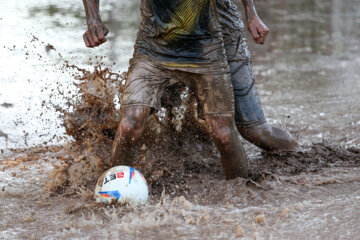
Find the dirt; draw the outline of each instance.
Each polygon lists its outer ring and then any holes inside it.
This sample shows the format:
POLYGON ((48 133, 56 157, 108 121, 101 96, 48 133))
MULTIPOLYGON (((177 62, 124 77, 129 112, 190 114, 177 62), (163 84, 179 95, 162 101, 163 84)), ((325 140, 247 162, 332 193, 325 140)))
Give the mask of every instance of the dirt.
POLYGON ((357 239, 360 233, 358 222, 360 214, 360 121, 359 90, 359 31, 354 31, 360 20, 358 14, 360 5, 343 1, 257 1, 259 13, 271 30, 265 46, 256 46, 249 40, 257 86, 268 122, 287 129, 299 140, 300 146, 297 150, 288 152, 265 152, 242 140, 249 159, 249 178, 226 181, 221 166, 218 153, 204 129, 203 122, 197 116, 194 100, 186 92, 174 101, 176 106, 168 106, 148 120, 143 138, 133 148, 129 163, 145 175, 150 188, 149 201, 143 206, 104 205, 94 203, 93 191, 98 176, 110 166, 110 151, 116 128, 120 118, 119 101, 128 61, 131 56, 138 20, 138 2, 108 0, 102 8, 104 18, 111 30, 108 41, 102 48, 87 50, 81 41, 84 25, 83 9, 80 2, 66 1, 60 5, 55 2, 43 3, 25 0, 26 4, 9 1, 3 6, 8 9, 1 18, 3 36, 0 40, 1 65, 0 76, 0 239, 112 239, 117 238, 146 239, 357 239))
MULTIPOLYGON (((127 165, 131 165, 143 173, 149 184, 151 196, 155 199, 159 199, 164 189, 171 196, 175 197, 184 196, 188 198, 198 195, 202 202, 210 202, 214 204, 222 200, 213 196, 212 189, 216 183, 225 179, 219 159, 219 154, 205 130, 204 122, 197 117, 195 103, 191 96, 185 94, 186 88, 183 93, 185 99, 180 106, 175 104, 158 114, 152 115, 147 122, 143 136, 133 148, 132 153, 127 165), (179 113, 178 108, 184 109, 179 113)), ((70 157, 64 158, 62 167, 56 167, 51 178, 55 182, 52 188, 67 195, 81 193, 80 189, 93 190, 98 177, 114 164, 110 162, 110 156, 112 144, 119 120, 120 111, 116 108, 115 99, 121 99, 122 86, 127 74, 114 74, 108 69, 102 69, 98 67, 92 72, 72 66, 66 66, 80 71, 76 77, 79 97, 76 101, 67 103, 71 112, 63 109, 65 127, 68 135, 72 136, 76 141, 72 143, 68 153, 70 157)), ((315 173, 325 168, 338 167, 360 167, 360 149, 354 148, 345 148, 325 141, 307 146, 303 146, 298 150, 286 152, 261 152, 261 156, 251 159, 249 166, 249 180, 242 180, 248 185, 259 185, 266 180, 276 179, 280 176, 290 176, 305 173, 315 173)))

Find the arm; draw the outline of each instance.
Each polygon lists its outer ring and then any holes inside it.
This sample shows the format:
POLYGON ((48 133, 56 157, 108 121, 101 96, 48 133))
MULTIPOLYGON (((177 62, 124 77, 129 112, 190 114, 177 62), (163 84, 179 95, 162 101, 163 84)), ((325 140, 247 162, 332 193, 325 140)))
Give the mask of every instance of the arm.
POLYGON ((108 33, 109 31, 103 24, 100 17, 99 8, 99 1, 101 0, 83 0, 83 4, 85 9, 86 15, 87 24, 88 28, 86 32, 84 33, 83 38, 86 45, 86 46, 91 48, 97 46, 98 46, 107 41, 106 37, 105 37, 108 33))
MULTIPOLYGON (((254 41, 259 44, 264 44, 267 35, 269 31, 268 27, 264 24, 258 16, 255 7, 253 3, 253 0, 241 0, 242 4, 243 5, 245 9, 246 19, 246 24, 249 31, 253 37, 254 41)), ((240 4, 240 0, 234 0, 235 3, 238 7, 240 4)))

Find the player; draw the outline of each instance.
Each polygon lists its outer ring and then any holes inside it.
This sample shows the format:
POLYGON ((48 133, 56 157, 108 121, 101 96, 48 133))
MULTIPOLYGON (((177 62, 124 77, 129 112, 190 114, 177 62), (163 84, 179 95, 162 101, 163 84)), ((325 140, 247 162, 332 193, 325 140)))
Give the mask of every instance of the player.
MULTIPOLYGON (((160 108, 160 98, 165 87, 169 86, 173 81, 180 81, 187 85, 194 94, 202 107, 205 117, 206 126, 221 154, 222 165, 227 178, 247 177, 247 161, 234 120, 234 99, 229 66, 226 58, 217 5, 215 0, 141 0, 141 13, 142 19, 138 33, 133 57, 131 61, 122 101, 122 115, 113 145, 112 162, 127 163, 129 150, 142 134, 145 122, 149 115, 160 108)), ((107 30, 102 23, 99 13, 99 0, 83 0, 86 13, 88 29, 83 36, 87 47, 95 47, 106 41, 107 30)))

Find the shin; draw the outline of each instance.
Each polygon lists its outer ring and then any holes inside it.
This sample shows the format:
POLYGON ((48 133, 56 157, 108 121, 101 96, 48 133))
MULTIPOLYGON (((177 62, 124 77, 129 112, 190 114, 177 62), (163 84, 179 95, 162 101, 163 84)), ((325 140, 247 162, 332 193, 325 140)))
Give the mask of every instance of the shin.
POLYGON ((122 114, 122 116, 117 130, 112 149, 112 164, 115 165, 124 164, 128 164, 129 152, 131 145, 135 143, 139 138, 142 134, 146 120, 150 113, 150 107, 140 106, 131 106, 125 108, 122 114))
POLYGON ((247 171, 248 165, 246 156, 242 144, 240 140, 240 136, 235 126, 234 121, 232 117, 207 117, 206 120, 208 130, 211 134, 214 141, 221 154, 221 160, 224 171, 228 180, 233 178, 240 177, 246 178, 248 175, 247 171))

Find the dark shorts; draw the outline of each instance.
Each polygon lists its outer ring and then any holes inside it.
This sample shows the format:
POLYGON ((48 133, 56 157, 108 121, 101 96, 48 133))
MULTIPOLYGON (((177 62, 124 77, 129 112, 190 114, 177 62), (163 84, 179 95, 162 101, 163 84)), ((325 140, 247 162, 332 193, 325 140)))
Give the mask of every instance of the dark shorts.
POLYGON ((144 59, 131 62, 125 86, 124 93, 122 97, 122 107, 133 106, 147 106, 157 110, 159 110, 161 106, 161 97, 165 88, 170 85, 177 82, 182 82, 194 93, 205 116, 225 116, 234 117, 234 100, 232 84, 229 74, 200 74, 168 69, 154 65, 152 62, 144 59))
POLYGON ((251 70, 250 57, 250 53, 248 49, 245 28, 244 24, 240 18, 237 7, 233 4, 232 0, 218 0, 217 4, 220 22, 222 26, 224 45, 228 62, 230 68, 232 84, 233 84, 235 103, 235 120, 238 127, 249 127, 258 125, 266 122, 266 120, 256 88, 254 84, 255 78, 251 70))

